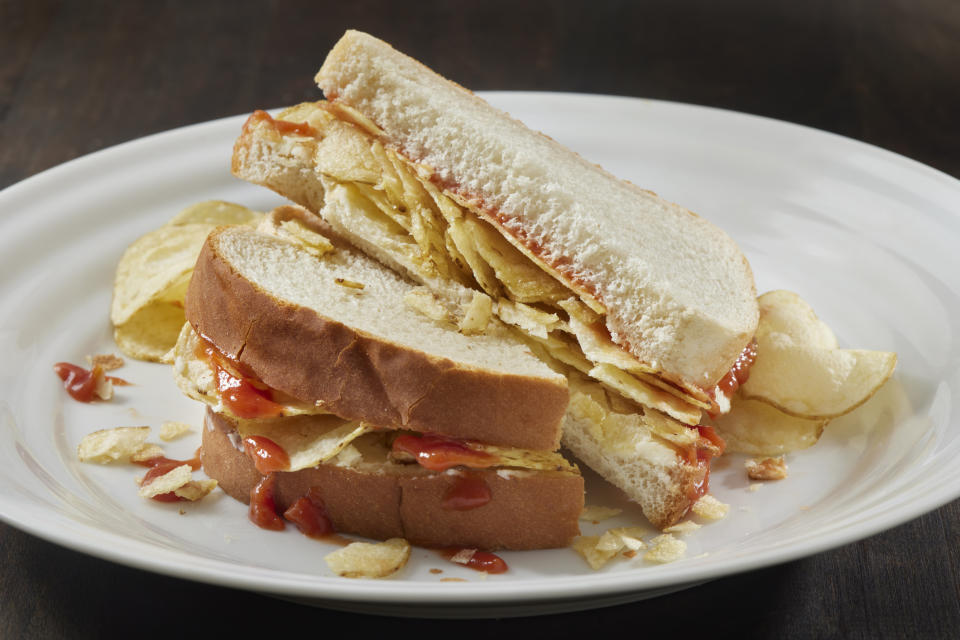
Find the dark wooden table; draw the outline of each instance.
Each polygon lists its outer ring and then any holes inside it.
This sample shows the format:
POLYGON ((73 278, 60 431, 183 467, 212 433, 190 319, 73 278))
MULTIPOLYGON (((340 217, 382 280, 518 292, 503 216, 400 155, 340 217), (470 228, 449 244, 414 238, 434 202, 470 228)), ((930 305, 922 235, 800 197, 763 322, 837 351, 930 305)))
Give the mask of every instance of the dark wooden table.
MULTIPOLYGON (((517 0, 386 2, 143 2, 4 0, 0 5, 0 188, 94 150, 178 126, 317 97, 310 81, 326 51, 346 27, 367 29, 472 89, 556 90, 641 96, 723 107, 810 125, 876 144, 960 177, 960 4, 953 0, 767 0, 525 3, 517 0)), ((917 520, 861 542, 798 561, 724 579, 653 600, 596 611, 517 620, 462 622, 385 619, 313 609, 262 596, 155 575, 74 553, 0 523, 0 638, 148 636, 214 631, 243 637, 254 632, 380 634, 468 637, 504 632, 537 636, 586 636, 597 633, 788 637, 960 637, 960 502, 954 502, 917 520)))

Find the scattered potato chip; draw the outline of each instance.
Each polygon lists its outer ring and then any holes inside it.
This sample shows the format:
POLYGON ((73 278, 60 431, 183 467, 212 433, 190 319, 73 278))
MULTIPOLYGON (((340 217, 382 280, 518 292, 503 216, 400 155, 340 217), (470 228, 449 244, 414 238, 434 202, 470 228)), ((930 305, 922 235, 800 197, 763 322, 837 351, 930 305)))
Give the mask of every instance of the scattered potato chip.
POLYGON ((125 365, 123 358, 120 357, 114 354, 98 354, 91 356, 87 356, 87 360, 91 365, 93 367, 99 366, 105 372, 111 371, 120 368, 125 365))
POLYGON ((380 543, 371 543, 355 542, 329 554, 324 558, 329 567, 339 576, 353 578, 384 578, 393 574, 403 567, 409 559, 411 547, 406 540, 399 538, 393 538, 380 543))
POLYGON ((231 225, 251 224, 257 222, 263 214, 234 203, 223 201, 212 200, 194 204, 181 211, 168 222, 166 226, 182 226, 190 224, 231 225))
POLYGON ((810 419, 828 419, 848 413, 868 400, 891 376, 896 364, 896 354, 888 352, 846 349, 823 349, 796 345, 784 339, 785 334, 772 333, 763 338, 758 338, 758 357, 751 370, 749 379, 741 389, 742 396, 766 402, 793 416, 810 419))
POLYGON ((175 495, 189 501, 196 501, 201 499, 213 491, 218 485, 217 481, 212 479, 204 479, 200 480, 192 480, 184 485, 174 490, 175 495))
POLYGON ((451 562, 464 565, 467 565, 476 554, 477 549, 460 549, 453 555, 449 559, 451 562))
POLYGON ((159 432, 159 436, 161 440, 168 441, 174 440, 186 434, 192 430, 191 425, 181 422, 167 421, 162 423, 159 432))
POLYGON ((786 290, 774 290, 757 297, 761 318, 757 331, 758 336, 773 333, 787 334, 795 344, 801 344, 824 349, 834 349, 838 347, 837 340, 832 330, 817 317, 811 306, 797 294, 786 290))
POLYGON ((748 476, 752 480, 779 480, 787 477, 787 466, 782 455, 778 457, 770 457, 759 459, 748 460, 745 464, 748 476))
POLYGON ((692 506, 691 511, 696 515, 706 519, 715 520, 721 519, 725 517, 729 510, 729 505, 721 502, 711 495, 707 494, 703 496, 692 506))
POLYGON ((650 542, 650 549, 643 555, 644 560, 663 564, 676 561, 682 558, 686 552, 686 543, 676 538, 670 534, 668 533, 655 537, 650 542))
POLYGON ((136 463, 149 461, 155 458, 165 456, 165 451, 159 445, 151 443, 146 443, 130 457, 130 462, 136 463))
POLYGON ((173 492, 191 482, 192 478, 192 470, 189 464, 184 464, 174 468, 165 474, 155 478, 147 484, 141 484, 138 494, 142 497, 147 498, 151 498, 161 494, 173 492))
POLYGON ((663 530, 666 533, 672 533, 687 534, 697 530, 702 526, 690 520, 686 520, 668 527, 663 530))
POLYGON ((811 420, 790 416, 764 402, 744 398, 737 394, 731 411, 727 414, 714 418, 713 423, 719 434, 726 441, 726 451, 745 453, 752 455, 777 455, 806 448, 816 443, 827 424, 827 420, 811 420))
POLYGON ((106 377, 102 368, 95 365, 92 370, 94 378, 94 394, 101 400, 107 401, 113 398, 113 383, 106 377))
POLYGON ((595 505, 585 505, 579 517, 580 520, 597 522, 617 516, 622 512, 622 509, 595 505))
POLYGON ((759 297, 760 317, 756 335, 758 355, 740 392, 743 397, 763 401, 790 415, 810 419, 827 419, 845 414, 869 399, 892 374, 896 364, 896 353, 837 348, 836 338, 828 327, 818 319, 808 304, 795 294, 787 291, 773 291, 759 297))
POLYGON ((365 284, 355 281, 340 277, 336 277, 338 278, 334 278, 334 282, 342 287, 354 290, 358 292, 363 290, 365 288, 365 284))
POLYGON ((609 562, 618 552, 618 550, 602 550, 598 548, 601 536, 577 536, 572 543, 572 548, 583 557, 593 570, 599 570, 609 562))
POLYGON ((127 461, 142 448, 151 428, 146 426, 140 427, 121 427, 99 430, 84 436, 78 447, 78 458, 83 462, 92 462, 102 464, 120 461, 127 461))

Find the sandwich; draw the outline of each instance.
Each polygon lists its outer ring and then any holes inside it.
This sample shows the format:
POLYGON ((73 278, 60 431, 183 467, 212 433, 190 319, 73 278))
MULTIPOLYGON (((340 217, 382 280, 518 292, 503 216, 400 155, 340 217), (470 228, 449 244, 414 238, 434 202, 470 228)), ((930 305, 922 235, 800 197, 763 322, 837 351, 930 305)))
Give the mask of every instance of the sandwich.
POLYGON ((577 468, 556 452, 568 398, 567 379, 549 368, 490 311, 489 301, 468 291, 463 298, 440 298, 350 246, 306 210, 288 205, 272 212, 256 227, 219 227, 206 239, 192 274, 184 302, 186 321, 175 348, 174 371, 178 386, 189 396, 207 404, 201 459, 205 471, 232 497, 251 504, 251 520, 266 528, 282 528, 284 517, 309 534, 349 533, 378 539, 403 538, 419 546, 494 549, 530 549, 566 546, 578 532, 578 519, 583 506, 583 480, 577 468))
POLYGON ((571 397, 563 422, 563 444, 579 459, 626 493, 656 527, 673 525, 708 488, 710 459, 722 453, 724 443, 702 421, 704 414, 722 415, 756 355, 754 336, 759 316, 751 267, 733 240, 705 219, 610 174, 370 35, 349 30, 331 51, 315 79, 326 99, 294 106, 274 116, 258 110, 246 122, 234 148, 232 170, 236 176, 271 189, 322 217, 336 232, 369 255, 442 298, 481 293, 490 299, 493 313, 550 368, 566 377, 571 397))

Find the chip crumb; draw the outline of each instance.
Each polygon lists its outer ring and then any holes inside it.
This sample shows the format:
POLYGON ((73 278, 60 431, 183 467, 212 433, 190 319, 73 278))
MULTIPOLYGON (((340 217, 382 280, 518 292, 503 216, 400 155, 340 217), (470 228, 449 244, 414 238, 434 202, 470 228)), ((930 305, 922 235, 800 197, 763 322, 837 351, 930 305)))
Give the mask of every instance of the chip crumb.
POLYGON ((107 378, 102 367, 94 366, 92 370, 94 377, 94 394, 100 399, 104 401, 108 401, 112 399, 113 395, 113 384, 111 380, 107 378))
POLYGON ((583 557, 594 570, 600 569, 624 549, 635 552, 647 546, 640 537, 649 531, 646 527, 621 527, 611 529, 600 536, 579 536, 575 538, 572 544, 573 549, 583 557))
POLYGON ((192 480, 184 485, 174 490, 175 495, 181 498, 191 501, 197 501, 209 495, 218 485, 217 481, 212 479, 205 479, 201 480, 192 480))
POLYGON ((356 290, 362 290, 366 287, 364 284, 344 278, 338 277, 334 279, 335 283, 344 287, 356 290))
POLYGON ((105 372, 112 371, 124 366, 125 362, 122 357, 112 354, 98 354, 92 356, 88 355, 86 358, 91 367, 99 366, 105 372))
POLYGON ((121 427, 99 430, 84 436, 78 446, 78 457, 80 461, 104 464, 120 461, 126 462, 142 448, 151 428, 147 426, 139 426, 137 427, 121 427))
POLYGON ((192 480, 192 470, 189 464, 184 464, 174 468, 165 474, 155 478, 147 484, 142 484, 142 479, 140 480, 141 486, 138 494, 144 498, 149 498, 166 493, 170 493, 184 486, 192 480))
POLYGON ((159 431, 159 439, 166 441, 172 441, 190 432, 192 429, 191 425, 182 422, 170 421, 166 421, 161 424, 159 431))
POLYGON ((747 488, 749 491, 754 492, 758 491, 762 486, 762 484, 760 483, 751 483, 747 488))
POLYGON ((467 565, 475 555, 477 551, 476 549, 462 549, 449 558, 450 561, 458 564, 467 565))
POLYGON ((445 323, 449 323, 451 319, 450 313, 442 303, 425 287, 417 287, 410 290, 404 294, 403 299, 404 304, 409 308, 436 322, 445 323))
POLYGON ((622 509, 596 505, 585 505, 579 517, 579 520, 590 521, 595 524, 618 515, 622 512, 622 509))
POLYGON ((686 543, 674 537, 670 533, 660 535, 654 538, 649 542, 650 548, 648 552, 644 554, 644 560, 662 564, 676 561, 682 558, 686 552, 686 543))
POLYGON ((441 582, 467 582, 467 580, 463 578, 455 577, 445 577, 440 579, 441 582))
POLYGON ((405 565, 409 559, 411 547, 407 541, 401 538, 393 538, 380 543, 372 543, 354 542, 325 556, 324 559, 331 570, 341 577, 356 578, 385 578, 395 573, 405 565))
POLYGON ((130 462, 136 463, 145 462, 165 455, 163 448, 156 444, 152 443, 146 443, 130 457, 130 462))
POLYGON ((664 529, 664 533, 671 533, 688 534, 702 527, 701 525, 690 520, 687 520, 673 525, 664 529))
POLYGON ((186 515, 186 511, 182 508, 184 507, 180 507, 178 510, 179 515, 186 515))
POLYGON ((727 514, 729 510, 729 505, 721 502, 711 495, 706 493, 690 508, 695 515, 712 520, 716 520, 724 518, 727 514))
POLYGON ((629 550, 622 553, 623 556, 630 559, 636 557, 637 553, 637 551, 633 550, 629 550))
POLYGON ((783 456, 754 459, 746 461, 745 465, 748 476, 751 480, 759 480, 763 481, 772 480, 780 480, 787 477, 787 466, 783 456))
POLYGON ((439 574, 443 573, 443 570, 438 568, 432 568, 428 571, 432 574, 439 574))
POLYGON ((600 536, 577 536, 573 541, 571 546, 576 552, 582 556, 592 569, 599 570, 611 560, 616 555, 617 551, 603 551, 597 548, 600 540, 600 536))

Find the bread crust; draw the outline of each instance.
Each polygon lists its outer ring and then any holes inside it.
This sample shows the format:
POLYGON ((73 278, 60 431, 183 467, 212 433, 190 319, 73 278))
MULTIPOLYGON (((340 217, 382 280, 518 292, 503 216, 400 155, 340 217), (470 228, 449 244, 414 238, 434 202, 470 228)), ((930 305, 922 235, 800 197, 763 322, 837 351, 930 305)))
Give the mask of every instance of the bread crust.
POLYGON ((216 249, 221 229, 211 234, 201 251, 185 299, 186 318, 199 334, 247 367, 263 383, 308 404, 317 404, 326 411, 350 420, 360 420, 385 428, 404 428, 526 449, 553 450, 559 448, 560 426, 568 399, 565 380, 508 374, 474 368, 372 336, 325 317, 315 310, 282 302, 243 278, 216 249))
MULTIPOLYGON (((313 487, 322 497, 329 517, 337 532, 381 539, 401 537, 419 546, 525 550, 566 547, 579 532, 578 519, 583 507, 583 479, 578 475, 554 472, 522 472, 514 477, 490 469, 471 471, 488 485, 492 496, 488 505, 465 511, 448 510, 442 507, 443 498, 458 479, 456 475, 432 472, 415 465, 383 464, 377 471, 328 465, 276 474, 275 499, 279 514, 313 487)), ((229 434, 234 430, 231 419, 207 409, 201 457, 204 470, 229 496, 248 504, 251 491, 262 477, 248 456, 234 446, 229 434)))

